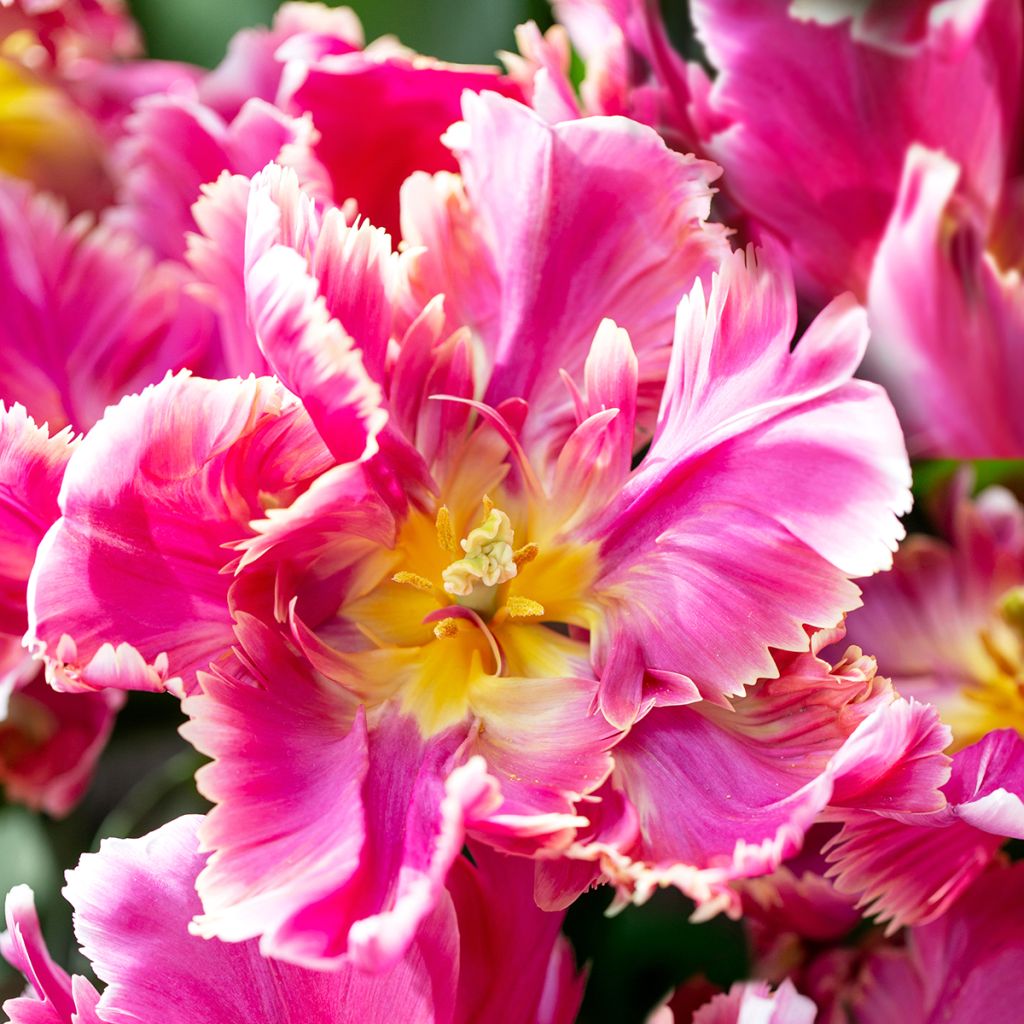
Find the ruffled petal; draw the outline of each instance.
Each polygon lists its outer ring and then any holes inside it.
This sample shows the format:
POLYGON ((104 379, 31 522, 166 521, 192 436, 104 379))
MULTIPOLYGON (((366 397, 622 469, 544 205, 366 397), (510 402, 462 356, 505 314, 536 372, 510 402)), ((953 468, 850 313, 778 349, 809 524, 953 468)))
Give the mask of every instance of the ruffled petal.
POLYGON ((389 973, 368 976, 347 962, 332 972, 310 971, 264 958, 254 942, 230 943, 203 940, 190 932, 189 920, 200 908, 193 881, 205 862, 197 849, 198 816, 177 819, 141 840, 105 839, 98 854, 87 854, 69 875, 65 894, 74 907, 76 935, 99 977, 108 983, 98 1009, 106 1021, 159 1020, 175 1024, 203 1019, 228 1024, 251 1024, 252 1020, 301 1021, 337 1020, 341 1024, 403 1020, 439 1024, 451 1023, 457 972, 457 925, 449 899, 436 910, 408 955, 389 973))
POLYGON ((78 449, 65 475, 61 499, 62 517, 44 538, 29 584, 29 641, 47 660, 50 681, 59 688, 81 691, 105 688, 158 690, 170 685, 193 686, 194 672, 225 656, 233 641, 227 596, 230 577, 220 572, 231 559, 223 546, 250 533, 247 523, 284 496, 289 498, 333 461, 305 416, 277 383, 267 380, 210 382, 181 374, 111 408, 78 449))
POLYGON ((946 806, 926 814, 901 814, 892 805, 878 804, 875 815, 858 811, 833 815, 844 827, 829 846, 830 873, 840 891, 861 897, 858 905, 887 922, 890 933, 903 925, 928 922, 942 915, 987 866, 1007 837, 1024 838, 1024 741, 1016 732, 1004 730, 990 733, 978 743, 959 752, 953 759, 952 776, 942 790, 946 806), (931 855, 937 844, 941 845, 942 857, 931 855))
POLYGON ((828 628, 857 603, 857 590, 848 579, 887 567, 903 531, 898 516, 910 508, 910 472, 900 431, 886 396, 877 386, 850 380, 867 340, 863 316, 842 297, 813 323, 791 354, 788 347, 795 324, 794 293, 776 253, 733 253, 716 276, 707 303, 700 282, 680 307, 678 330, 655 439, 647 455, 606 512, 586 526, 586 533, 601 543, 602 574, 596 585, 604 613, 596 637, 603 673, 602 708, 620 725, 640 708, 640 672, 645 669, 677 691, 676 701, 738 693, 755 678, 773 673, 768 647, 798 651, 805 643, 804 625, 828 628), (841 484, 823 487, 816 469, 827 466, 826 475, 841 484))
POLYGON ((8 895, 5 903, 7 931, 0 936, 0 955, 12 967, 24 976, 29 986, 29 992, 22 997, 5 1001, 2 1008, 12 1024, 101 1024, 95 1013, 95 1002, 99 996, 85 978, 72 978, 52 960, 44 942, 34 904, 32 891, 26 886, 17 886, 8 895))
POLYGON ((649 413, 665 371, 675 306, 697 276, 707 277, 728 250, 722 229, 707 223, 715 166, 671 152, 654 132, 621 118, 589 118, 550 125, 526 107, 490 93, 463 98, 463 120, 445 136, 461 168, 462 186, 444 174, 431 181, 415 176, 404 189, 403 235, 408 243, 427 246, 411 268, 412 288, 421 305, 438 292, 446 294, 454 324, 470 326, 483 347, 490 381, 485 400, 493 406, 512 396, 531 402, 523 444, 556 453, 572 422, 572 402, 556 372, 561 369, 579 381, 596 329, 607 316, 628 332, 639 359, 643 398, 649 413))
POLYGON ((477 757, 456 768, 453 758, 465 734, 453 729, 424 741, 414 720, 386 705, 367 714, 345 690, 316 677, 255 620, 242 618, 246 667, 204 678, 203 692, 184 702, 192 720, 185 734, 215 761, 198 776, 201 790, 217 804, 202 831, 203 846, 214 853, 198 884, 206 913, 197 921, 202 934, 235 940, 260 936, 263 953, 308 966, 337 966, 347 954, 357 965, 381 970, 398 961, 441 897, 447 872, 461 849, 466 819, 484 815, 497 801, 496 788, 477 757), (268 737, 254 746, 253 735, 268 737))
POLYGON ((654 883, 676 883, 701 903, 714 898, 730 906, 735 896, 721 888, 726 880, 767 874, 800 849, 806 832, 826 806, 882 807, 927 813, 941 805, 940 785, 948 778, 947 760, 940 754, 948 739, 932 709, 897 698, 886 681, 874 677, 874 663, 852 648, 849 659, 833 669, 812 654, 782 658, 779 678, 764 680, 728 709, 703 704, 654 709, 635 725, 615 750, 615 782, 639 815, 639 841, 624 863, 605 867, 615 879, 618 874, 626 889, 646 894, 654 883))

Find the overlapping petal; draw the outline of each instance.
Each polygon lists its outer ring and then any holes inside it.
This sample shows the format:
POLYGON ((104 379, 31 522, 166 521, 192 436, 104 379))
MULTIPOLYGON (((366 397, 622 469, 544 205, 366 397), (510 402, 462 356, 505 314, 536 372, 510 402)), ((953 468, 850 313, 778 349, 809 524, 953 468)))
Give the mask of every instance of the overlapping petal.
POLYGON ((233 641, 227 597, 230 578, 220 572, 231 559, 224 546, 249 534, 248 523, 279 495, 292 496, 333 461, 305 413, 277 383, 265 378, 214 383, 179 373, 110 409, 80 446, 65 476, 60 502, 63 515, 46 536, 30 585, 30 642, 47 659, 51 682, 62 689, 159 689, 180 683, 188 690, 194 683, 194 673, 226 655, 233 641), (259 480, 247 467, 260 466, 259 480))
POLYGON ((491 93, 463 98, 463 121, 445 136, 458 159, 462 178, 414 176, 403 189, 403 235, 407 243, 426 246, 410 270, 413 293, 421 303, 443 291, 452 324, 471 328, 483 352, 487 380, 486 401, 495 406, 512 397, 528 400, 532 408, 523 442, 527 448, 553 445, 571 425, 571 403, 556 372, 561 369, 578 381, 594 334, 603 319, 610 318, 628 332, 640 362, 641 398, 649 414, 657 399, 669 355, 675 306, 697 276, 706 280, 728 249, 721 229, 707 223, 715 166, 670 152, 653 132, 623 119, 588 118, 549 125, 527 108, 491 93))
POLYGON ((990 863, 1007 837, 1024 838, 1024 742, 1016 732, 1000 729, 954 756, 950 780, 942 788, 946 806, 927 814, 888 813, 884 805, 874 809, 876 813, 839 812, 835 816, 844 826, 829 846, 830 871, 840 892, 859 896, 859 904, 888 924, 889 932, 905 924, 925 923, 939 918, 990 863), (942 857, 927 855, 941 843, 942 857))
MULTIPOLYGON (((914 142, 944 152, 965 170, 964 192, 976 202, 991 203, 998 194, 1016 142, 1022 38, 1019 4, 998 0, 983 4, 984 18, 970 18, 971 44, 950 48, 943 32, 909 56, 857 41, 848 21, 830 25, 794 17, 788 4, 753 4, 745 0, 695 2, 692 17, 718 75, 709 98, 713 109, 730 124, 712 136, 707 151, 727 169, 730 193, 761 225, 788 242, 801 284, 823 299, 847 287, 864 296, 874 252, 884 232, 898 190, 907 151, 914 142)), ((831 5, 833 14, 849 6, 831 5)))
POLYGON ((700 284, 680 307, 676 341, 655 437, 649 452, 609 508, 589 528, 602 544, 602 572, 595 589, 606 609, 596 642, 604 670, 602 708, 619 723, 641 707, 644 669, 684 701, 739 693, 755 679, 773 672, 768 647, 797 651, 806 644, 805 625, 829 627, 857 603, 857 590, 847 579, 887 567, 902 531, 897 517, 909 508, 909 471, 895 416, 882 390, 851 379, 867 337, 862 314, 842 297, 821 315, 790 353, 795 314, 792 287, 776 257, 734 254, 722 265, 706 302, 700 284), (824 467, 838 486, 825 488, 806 466, 824 467))
POLYGON ((92 425, 110 403, 204 356, 208 342, 208 317, 182 289, 185 279, 179 267, 157 263, 148 247, 127 232, 91 223, 87 215, 69 220, 59 203, 13 182, 0 182, 0 303, 5 311, 0 327, 0 399, 21 402, 38 422, 47 422, 54 431, 69 423, 82 430, 92 425))

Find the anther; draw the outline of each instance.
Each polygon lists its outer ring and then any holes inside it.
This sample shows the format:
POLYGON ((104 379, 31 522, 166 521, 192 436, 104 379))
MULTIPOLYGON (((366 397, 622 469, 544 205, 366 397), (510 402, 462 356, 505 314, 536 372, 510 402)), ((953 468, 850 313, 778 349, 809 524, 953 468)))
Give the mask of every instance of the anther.
POLYGON ((430 593, 434 590, 434 586, 429 580, 424 577, 414 573, 406 571, 398 571, 391 578, 393 582, 410 586, 417 590, 430 593))
POLYGON ((450 511, 447 506, 443 505, 438 510, 436 520, 436 530, 439 547, 444 551, 452 555, 458 554, 459 550, 452 522, 450 511))
POLYGON ((434 625, 433 631, 436 638, 439 639, 451 638, 457 635, 458 631, 458 620, 453 617, 448 617, 441 620, 434 625))
POLYGON ((505 606, 510 616, 514 618, 535 617, 543 616, 545 611, 543 605, 536 601, 529 598, 517 595, 513 595, 508 598, 505 606))
POLYGON ((536 544, 531 542, 516 550, 513 555, 513 561, 518 569, 534 560, 538 556, 539 549, 536 544))

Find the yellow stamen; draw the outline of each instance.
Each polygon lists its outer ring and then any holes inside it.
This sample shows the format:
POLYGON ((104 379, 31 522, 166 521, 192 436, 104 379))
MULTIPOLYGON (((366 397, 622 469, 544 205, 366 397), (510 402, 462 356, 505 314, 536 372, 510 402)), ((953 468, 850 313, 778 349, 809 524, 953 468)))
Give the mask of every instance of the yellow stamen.
POLYGON ((451 638, 457 635, 458 631, 458 620, 452 616, 441 620, 435 624, 433 631, 436 638, 440 639, 451 638))
POLYGON ((393 582, 410 586, 417 590, 428 593, 433 591, 434 586, 429 580, 424 577, 414 573, 406 571, 398 571, 391 578, 393 582))
POLYGON ((537 545, 533 543, 528 543, 514 552, 513 557, 513 561, 518 568, 533 561, 537 556, 539 549, 537 545))
POLYGON ((436 520, 436 530, 439 547, 444 551, 452 555, 457 555, 459 550, 452 522, 450 511, 447 506, 443 505, 438 510, 436 520))
POLYGON ((526 617, 539 617, 545 614, 543 605, 536 601, 529 598, 517 595, 511 595, 506 602, 506 607, 510 616, 515 618, 526 617))
POLYGON ((484 519, 488 517, 495 507, 494 502, 487 495, 483 495, 482 501, 484 512, 484 519))

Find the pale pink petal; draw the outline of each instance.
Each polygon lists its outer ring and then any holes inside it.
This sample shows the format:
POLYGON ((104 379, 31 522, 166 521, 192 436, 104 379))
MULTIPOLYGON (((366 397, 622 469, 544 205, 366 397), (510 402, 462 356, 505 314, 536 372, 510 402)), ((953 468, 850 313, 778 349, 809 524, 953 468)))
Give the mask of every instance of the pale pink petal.
POLYGON ((766 982, 735 983, 728 993, 716 996, 693 1016, 692 1024, 814 1024, 817 1018, 817 1008, 813 1001, 797 992, 791 981, 786 979, 774 993, 766 982))
POLYGON ((177 369, 204 354, 209 328, 207 314, 182 291, 183 275, 180 268, 156 263, 151 252, 128 232, 93 225, 86 215, 70 220, 53 198, 34 195, 15 182, 0 183, 0 306, 5 312, 0 324, 0 399, 21 402, 38 422, 47 422, 53 431, 69 423, 83 429, 92 425, 110 402, 157 380, 169 369, 177 369))
POLYGON ((331 972, 310 971, 264 958, 253 941, 240 944, 203 940, 190 933, 189 920, 201 908, 193 884, 205 860, 196 849, 200 818, 192 816, 176 820, 140 840, 105 839, 98 854, 87 854, 69 875, 65 894, 74 907, 76 934, 97 975, 108 984, 98 1008, 103 1020, 118 1024, 141 1020, 165 1021, 171 1024, 208 1020, 224 1024, 250 1024, 254 1021, 337 1021, 341 1024, 398 1020, 427 1024, 447 1024, 451 1021, 457 973, 457 928, 453 908, 447 897, 430 917, 408 954, 393 970, 381 975, 366 975, 348 962, 331 972))
POLYGON ((493 406, 510 397, 527 399, 532 406, 524 443, 556 449, 572 424, 572 403, 556 372, 561 368, 578 381, 598 325, 607 316, 628 332, 639 359, 643 398, 649 408, 664 376, 676 304, 697 276, 707 277, 728 249, 721 229, 706 225, 715 166, 670 152, 653 131, 621 118, 590 118, 550 125, 524 106, 490 93, 463 97, 463 121, 445 136, 459 161, 465 193, 445 175, 431 183, 414 178, 404 193, 403 232, 406 242, 428 246, 413 262, 411 287, 422 303, 443 291, 454 323, 471 327, 483 347, 490 381, 485 399, 493 406))
POLYGON ((868 298, 873 334, 869 365, 873 373, 887 385, 907 431, 909 447, 915 454, 948 457, 1017 457, 1024 451, 1024 423, 1018 386, 1024 372, 1020 341, 1024 334, 1024 287, 1018 270, 1002 270, 991 253, 985 252, 985 224, 978 225, 953 196, 958 184, 969 187, 965 171, 941 153, 916 146, 908 153, 897 201, 879 247, 870 280, 868 298))
POLYGON ((697 32, 718 72, 710 100, 717 115, 731 123, 712 138, 707 151, 726 169, 729 194, 765 228, 785 240, 793 256, 800 284, 822 299, 847 287, 864 296, 873 255, 893 206, 908 148, 916 142, 944 152, 970 172, 965 192, 981 204, 994 204, 1016 141, 1016 119, 1019 108, 1022 33, 1020 5, 991 0, 969 47, 924 46, 910 58, 855 41, 848 22, 827 26, 791 17, 788 4, 737 0, 695 0, 692 12, 697 32))
POLYGON ((50 681, 60 689, 87 690, 105 687, 159 689, 183 679, 186 689, 193 684, 195 671, 226 655, 233 639, 227 597, 230 578, 220 572, 231 559, 224 545, 249 535, 248 522, 284 496, 289 500, 332 461, 300 407, 272 380, 211 382, 179 374, 111 408, 79 447, 65 476, 61 498, 62 517, 45 537, 29 585, 29 638, 35 650, 47 657, 50 681))

